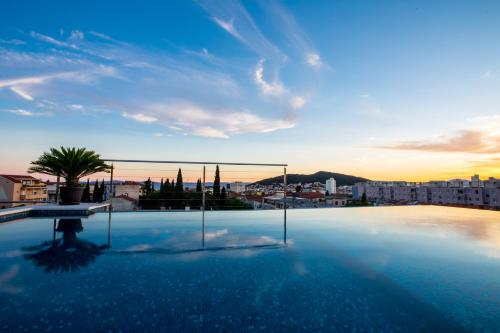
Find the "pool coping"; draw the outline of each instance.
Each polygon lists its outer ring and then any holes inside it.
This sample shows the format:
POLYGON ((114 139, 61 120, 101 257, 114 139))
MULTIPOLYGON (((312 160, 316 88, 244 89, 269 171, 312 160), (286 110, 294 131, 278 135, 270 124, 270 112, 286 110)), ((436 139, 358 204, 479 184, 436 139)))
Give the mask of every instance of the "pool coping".
POLYGON ((15 207, 0 210, 0 223, 31 217, 59 217, 76 216, 83 217, 91 215, 99 211, 107 211, 110 205, 109 203, 80 203, 82 204, 69 206, 52 204, 48 205, 15 207))

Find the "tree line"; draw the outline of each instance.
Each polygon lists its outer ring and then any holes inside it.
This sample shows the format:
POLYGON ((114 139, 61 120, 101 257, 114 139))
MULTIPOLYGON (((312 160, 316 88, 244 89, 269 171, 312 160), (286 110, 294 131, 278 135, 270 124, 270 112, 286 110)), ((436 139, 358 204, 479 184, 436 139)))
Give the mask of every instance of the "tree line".
MULTIPOLYGON (((202 206, 203 191, 201 178, 198 178, 196 187, 194 191, 187 190, 184 186, 182 173, 182 169, 179 168, 176 179, 161 179, 159 190, 154 188, 154 184, 149 177, 145 182, 142 189, 143 193, 139 201, 139 206, 143 209, 183 209, 188 206, 194 209, 200 209, 202 206)), ((244 209, 250 207, 237 198, 228 198, 227 191, 223 185, 221 188, 219 167, 217 164, 215 172, 212 193, 205 193, 205 209, 244 209)))

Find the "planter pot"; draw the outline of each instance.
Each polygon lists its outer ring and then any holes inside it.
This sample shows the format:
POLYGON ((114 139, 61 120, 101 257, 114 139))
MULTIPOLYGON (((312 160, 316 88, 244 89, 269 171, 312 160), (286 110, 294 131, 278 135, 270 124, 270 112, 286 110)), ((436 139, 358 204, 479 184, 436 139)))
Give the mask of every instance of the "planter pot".
POLYGON ((83 195, 84 189, 84 187, 61 187, 60 190, 60 204, 63 205, 76 205, 80 204, 83 195))

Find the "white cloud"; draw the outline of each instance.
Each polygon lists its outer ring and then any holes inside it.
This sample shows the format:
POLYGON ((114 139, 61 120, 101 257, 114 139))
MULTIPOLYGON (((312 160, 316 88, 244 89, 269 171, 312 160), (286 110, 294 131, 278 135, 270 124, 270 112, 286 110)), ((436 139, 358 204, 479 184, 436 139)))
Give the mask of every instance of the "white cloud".
POLYGON ((8 40, 0 39, 0 44, 6 44, 18 46, 19 45, 23 45, 27 43, 23 41, 18 39, 14 39, 8 40))
POLYGON ((163 137, 164 135, 165 134, 161 133, 157 132, 159 133, 154 133, 153 136, 156 137, 163 137))
POLYGON ((84 106, 79 104, 71 104, 66 106, 72 110, 78 111, 82 111, 84 110, 84 106))
POLYGON ((307 101, 308 100, 304 97, 300 96, 295 96, 294 98, 293 96, 290 103, 293 109, 300 109, 304 107, 307 101))
POLYGON ((49 112, 34 112, 22 109, 17 109, 15 110, 8 110, 8 112, 21 116, 30 117, 45 116, 49 116, 52 114, 49 112))
POLYGON ((31 35, 31 36, 36 39, 53 45, 60 47, 70 48, 77 49, 77 47, 73 45, 67 43, 39 33, 32 30, 31 35))
POLYGON ((28 92, 22 90, 21 88, 14 86, 13 86, 9 88, 12 91, 22 98, 29 101, 33 101, 33 97, 27 93, 28 92))
POLYGON ((273 82, 267 82, 264 78, 264 64, 265 60, 263 59, 258 62, 255 70, 254 77, 256 83, 259 87, 261 91, 264 95, 276 96, 280 96, 288 92, 282 83, 275 79, 273 82))
POLYGON ((237 111, 229 109, 215 109, 205 108, 190 102, 181 101, 161 104, 152 104, 143 108, 147 111, 148 116, 141 114, 137 114, 121 113, 124 117, 133 119, 137 121, 148 122, 143 120, 157 121, 157 123, 168 128, 188 134, 206 137, 223 138, 228 138, 232 135, 246 133, 265 133, 294 127, 295 123, 291 120, 271 119, 262 117, 247 111, 237 111))
POLYGON ((134 120, 138 122, 147 123, 152 123, 157 121, 158 119, 154 117, 142 114, 143 113, 137 113, 133 114, 125 112, 121 112, 123 113, 121 115, 125 118, 134 120))
POLYGON ((80 41, 84 39, 84 33, 78 30, 72 30, 70 34, 69 40, 70 39, 72 41, 80 41))
POLYGON ((228 21, 225 21, 219 18, 214 16, 213 18, 214 22, 227 32, 235 37, 241 41, 244 41, 244 39, 240 34, 235 28, 233 22, 234 22, 234 18, 228 21))
POLYGON ((323 67, 324 65, 319 54, 315 53, 309 53, 307 54, 306 55, 306 62, 311 66, 317 68, 323 67))

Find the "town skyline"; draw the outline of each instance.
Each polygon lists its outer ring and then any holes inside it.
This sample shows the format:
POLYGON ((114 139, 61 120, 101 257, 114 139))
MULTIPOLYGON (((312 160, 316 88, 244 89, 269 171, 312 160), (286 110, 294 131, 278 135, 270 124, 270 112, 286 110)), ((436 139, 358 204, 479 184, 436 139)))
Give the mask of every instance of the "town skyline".
MULTIPOLYGON (((87 147, 107 158, 163 160, 213 160, 224 162, 289 163, 288 173, 312 173, 322 170, 379 180, 427 181, 469 177, 477 173, 483 177, 500 177, 500 46, 497 41, 500 22, 495 15, 500 9, 500 3, 459 1, 434 3, 381 1, 376 3, 296 2, 231 2, 221 6, 209 1, 173 2, 143 6, 133 3, 99 5, 100 10, 95 12, 93 2, 79 1, 42 4, 28 2, 22 11, 16 1, 4 1, 0 21, 0 120, 2 163, 0 173, 25 174, 30 162, 48 148, 63 146, 87 147)), ((151 167, 150 177, 165 177, 157 167, 151 167)), ((266 178, 270 173, 256 171, 252 178, 266 178)))

